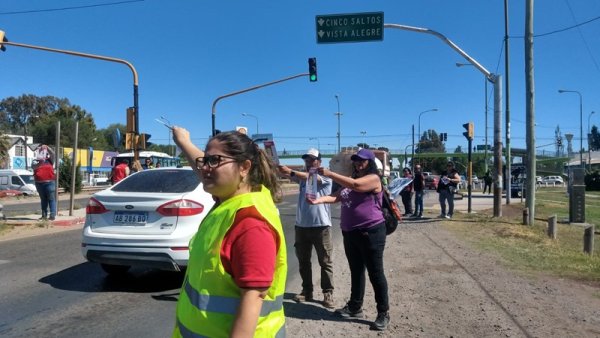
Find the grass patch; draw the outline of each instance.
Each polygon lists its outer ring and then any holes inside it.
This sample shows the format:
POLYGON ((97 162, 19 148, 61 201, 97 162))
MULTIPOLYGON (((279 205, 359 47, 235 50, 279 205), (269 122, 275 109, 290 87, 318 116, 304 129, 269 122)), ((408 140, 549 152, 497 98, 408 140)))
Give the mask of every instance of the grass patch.
POLYGON ((547 221, 538 221, 539 218, 544 218, 543 214, 552 215, 557 214, 559 221, 564 212, 563 208, 567 209, 565 214, 568 219, 568 205, 559 207, 561 203, 559 194, 558 200, 546 202, 542 205, 536 204, 536 223, 532 226, 522 226, 522 205, 503 206, 503 217, 499 219, 492 218, 490 213, 466 214, 456 215, 453 222, 443 223, 446 227, 478 248, 499 255, 505 263, 511 267, 522 271, 528 274, 535 273, 542 273, 564 278, 587 282, 600 287, 600 237, 596 236, 594 253, 591 257, 583 252, 583 227, 566 224, 558 224, 557 240, 550 239, 546 234, 547 221), (513 210, 505 213, 504 208, 513 210))
POLYGON ((1 222, 0 223, 0 235, 1 235, 13 229, 14 227, 14 226, 6 224, 7 223, 1 222))

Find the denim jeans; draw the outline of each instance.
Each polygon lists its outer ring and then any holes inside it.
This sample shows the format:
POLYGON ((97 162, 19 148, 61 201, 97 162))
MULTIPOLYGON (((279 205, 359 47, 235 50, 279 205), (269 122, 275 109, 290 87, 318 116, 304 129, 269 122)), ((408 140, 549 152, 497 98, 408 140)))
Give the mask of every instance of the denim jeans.
POLYGON ((448 189, 441 189, 439 192, 439 199, 441 210, 441 214, 444 216, 449 215, 447 216, 451 216, 453 215, 454 207, 454 194, 448 189), (446 214, 446 200, 448 204, 448 211, 446 214))
POLYGON ((55 183, 53 180, 48 182, 35 182, 36 189, 40 197, 42 214, 44 218, 48 217, 48 206, 50 209, 50 217, 55 217, 56 216, 55 183))
POLYGON ((400 193, 402 202, 404 207, 404 213, 407 214, 411 214, 413 213, 412 204, 412 191, 401 191, 400 193))
POLYGON ((311 255, 313 246, 314 246, 319 264, 321 268, 321 288, 324 293, 333 292, 334 287, 333 282, 333 262, 332 257, 333 247, 331 239, 331 226, 313 227, 303 227, 295 226, 295 250, 299 263, 299 270, 302 281, 302 291, 313 292, 311 255))
POLYGON ((423 203, 424 191, 420 190, 422 191, 415 191, 415 210, 414 214, 417 215, 422 215, 424 210, 423 205, 423 203))
POLYGON ((349 264, 351 275, 351 295, 348 304, 350 310, 355 311, 362 308, 365 291, 365 267, 373 288, 378 312, 386 312, 389 310, 388 287, 387 281, 384 272, 383 258, 386 239, 386 231, 385 224, 382 223, 372 228, 361 230, 355 230, 348 232, 343 232, 344 246, 346 256, 349 264))

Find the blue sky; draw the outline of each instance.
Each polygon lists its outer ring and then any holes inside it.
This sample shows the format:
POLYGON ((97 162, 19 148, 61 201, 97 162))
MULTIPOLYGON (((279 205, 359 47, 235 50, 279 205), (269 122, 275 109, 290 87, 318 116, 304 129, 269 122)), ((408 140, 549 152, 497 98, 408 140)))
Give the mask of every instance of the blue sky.
MULTIPOLYGON (((42 10, 112 3, 112 0, 56 1, 4 0, 0 9, 0 27, 10 41, 121 58, 132 62, 139 74, 140 131, 151 134, 154 142, 168 144, 168 130, 153 120, 161 116, 189 129, 196 144, 203 147, 211 130, 211 106, 216 97, 241 89, 307 72, 307 57, 317 57, 319 80, 314 84, 304 77, 222 100, 217 104, 216 129, 227 130, 246 125, 251 133, 256 133, 256 118, 241 116, 245 113, 257 116, 260 133, 273 132, 278 150, 300 150, 319 145, 323 149, 336 149, 337 143, 336 94, 340 102, 342 147, 364 142, 393 149, 403 149, 412 143, 411 125, 418 131, 419 113, 434 108, 440 110, 423 114, 420 123, 421 132, 429 129, 448 133, 447 150, 453 150, 459 145, 466 147, 462 124, 471 121, 475 124, 475 144, 484 144, 484 76, 473 67, 456 67, 454 63, 466 61, 440 40, 430 35, 386 28, 382 42, 326 44, 316 44, 315 15, 383 11, 385 22, 432 29, 445 35, 491 72, 505 75, 503 47, 504 27, 503 1, 461 0, 379 1, 191 1, 148 0, 70 10, 38 11, 42 10)), ((552 152, 555 128, 575 135, 575 150, 579 144, 579 97, 573 93, 558 94, 558 89, 578 90, 583 96, 583 130, 586 135, 590 111, 598 111, 591 118, 591 125, 600 125, 600 19, 575 28, 534 38, 536 146, 552 152)), ((30 94, 64 97, 92 113, 99 129, 117 122, 125 123, 125 109, 133 104, 133 83, 131 70, 119 64, 8 46, 6 52, 0 54, 0 98, 30 94)), ((510 39, 510 72, 511 146, 525 148, 524 1, 509 1, 510 39)), ((594 0, 535 1, 534 34, 544 34, 573 26, 600 17, 600 1, 594 0)), ((488 143, 493 144, 493 94, 489 85, 488 143)), ((501 139, 505 142, 504 114, 501 139)))

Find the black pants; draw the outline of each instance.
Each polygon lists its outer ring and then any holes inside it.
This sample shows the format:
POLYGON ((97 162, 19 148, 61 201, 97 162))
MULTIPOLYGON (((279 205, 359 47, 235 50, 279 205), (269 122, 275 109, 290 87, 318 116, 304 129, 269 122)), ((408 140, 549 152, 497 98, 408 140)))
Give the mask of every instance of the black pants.
POLYGON ((386 236, 385 224, 382 223, 372 228, 364 230, 356 230, 348 232, 343 232, 344 244, 345 253, 349 264, 351 275, 351 295, 348 304, 351 310, 355 311, 362 308, 365 291, 365 267, 373 288, 378 312, 386 312, 389 310, 388 287, 387 280, 384 273, 383 256, 385 246, 386 236))
POLYGON ((412 191, 401 191, 400 193, 404 209, 405 214, 411 214, 413 213, 412 202, 412 191))

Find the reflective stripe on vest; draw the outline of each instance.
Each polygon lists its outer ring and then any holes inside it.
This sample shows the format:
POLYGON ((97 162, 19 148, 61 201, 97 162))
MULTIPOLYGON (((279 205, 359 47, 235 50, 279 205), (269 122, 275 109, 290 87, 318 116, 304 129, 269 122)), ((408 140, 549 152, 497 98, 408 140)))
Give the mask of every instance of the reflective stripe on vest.
MULTIPOLYGON (((240 302, 240 298, 201 294, 194 289, 186 280, 184 283, 184 289, 192 305, 202 311, 216 312, 235 315, 240 302)), ((283 306, 283 296, 277 296, 275 300, 263 300, 260 315, 262 317, 266 316, 273 312, 281 310, 283 306)))
MULTIPOLYGON (((208 337, 195 333, 188 329, 178 320, 177 321, 177 328, 179 331, 180 335, 184 338, 208 338, 208 337)), ((285 326, 284 324, 278 331, 275 336, 275 338, 286 338, 286 333, 285 326)))

